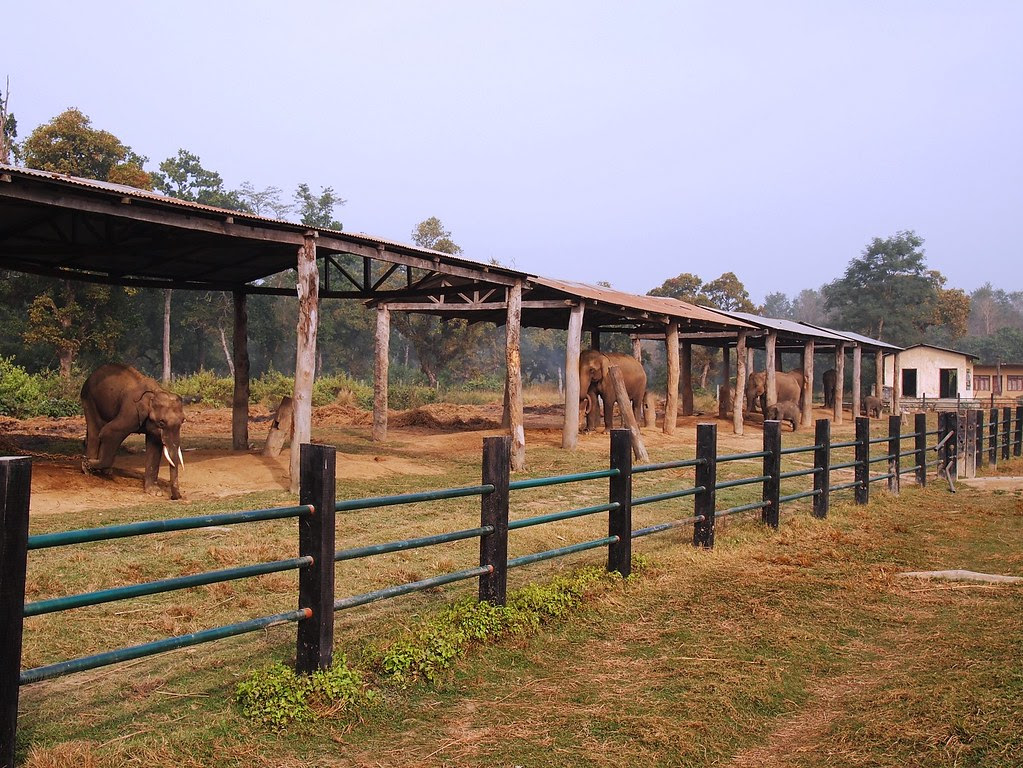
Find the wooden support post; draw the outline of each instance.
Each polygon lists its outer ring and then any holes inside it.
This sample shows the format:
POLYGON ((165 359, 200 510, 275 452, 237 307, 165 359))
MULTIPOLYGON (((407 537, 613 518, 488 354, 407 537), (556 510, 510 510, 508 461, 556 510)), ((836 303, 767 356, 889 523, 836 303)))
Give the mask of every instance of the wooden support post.
POLYGON ((693 545, 706 548, 714 548, 714 536, 716 491, 717 424, 697 424, 696 458, 702 461, 696 466, 695 483, 697 487, 703 487, 702 491, 694 495, 694 511, 696 516, 703 518, 697 520, 694 526, 693 545))
POLYGON ((859 415, 861 410, 861 404, 862 388, 861 384, 862 374, 862 350, 859 344, 854 344, 852 352, 852 361, 853 365, 852 376, 852 394, 851 403, 852 413, 854 417, 859 415))
POLYGON ((739 330, 737 335, 736 352, 737 369, 736 374, 736 383, 732 406, 733 428, 734 435, 743 435, 743 409, 745 401, 746 373, 746 339, 747 331, 739 330))
POLYGON ((494 532, 480 537, 480 565, 492 569, 479 577, 478 599, 496 605, 506 605, 507 581, 509 498, 509 471, 512 440, 510 436, 484 437, 482 468, 482 484, 494 485, 495 491, 481 496, 481 526, 493 526, 494 532))
POLYGON ((836 344, 835 353, 835 362, 836 378, 834 398, 834 421, 837 426, 843 424, 844 405, 844 393, 845 349, 844 343, 840 342, 836 344))
POLYGON ((802 406, 802 414, 801 425, 808 428, 813 422, 813 399, 815 342, 812 340, 808 340, 804 343, 803 360, 803 369, 805 384, 802 406))
POLYGON ((233 337, 234 383, 232 410, 232 449, 236 451, 248 450, 248 431, 250 376, 250 363, 248 351, 246 294, 241 291, 233 291, 234 320, 233 337))
POLYGON ((1016 407, 1016 421, 1014 445, 1014 455, 1017 457, 1023 455, 1023 405, 1016 407))
POLYGON ((855 421, 855 439, 856 443, 854 460, 856 464, 854 470, 854 479, 857 484, 855 490, 855 500, 857 504, 867 504, 869 500, 869 481, 870 467, 869 462, 870 442, 870 416, 856 416, 855 421))
POLYGON ((565 382, 565 408, 562 444, 563 449, 575 449, 578 440, 580 400, 580 388, 579 365, 582 327, 585 309, 585 303, 581 301, 571 308, 566 341, 565 382))
POLYGON ((895 415, 889 415, 889 438, 887 443, 889 459, 888 464, 888 472, 890 476, 888 480, 888 491, 898 494, 900 490, 900 476, 899 471, 901 462, 898 455, 901 450, 901 416, 895 415))
POLYGON ((632 337, 632 343, 633 357, 638 361, 642 362, 642 343, 641 339, 637 337, 632 337))
POLYGON ((1010 460, 1011 438, 1011 431, 1012 409, 1009 407, 1004 407, 1002 413, 1002 421, 1004 425, 1004 431, 1001 449, 1001 457, 1004 462, 1010 460))
POLYGON ((624 423, 632 438, 632 443, 636 458, 644 462, 649 462, 649 456, 643 442, 639 426, 635 416, 621 372, 618 366, 611 366, 608 371, 614 386, 616 399, 624 423))
POLYGON ((762 475, 769 479, 763 480, 762 499, 767 505, 761 508, 761 519, 763 523, 775 529, 779 527, 780 509, 781 435, 781 422, 777 420, 764 420, 763 425, 763 450, 766 454, 763 459, 763 468, 762 475))
POLYGON ((694 403, 694 393, 692 381, 692 342, 687 340, 682 342, 680 360, 680 371, 682 387, 681 391, 682 411, 683 416, 692 416, 695 410, 694 403))
POLYGON ((927 424, 926 413, 917 413, 914 417, 914 443, 915 453, 914 457, 916 469, 915 476, 917 484, 922 487, 926 486, 926 477, 927 443, 926 428, 927 424))
POLYGON ((766 344, 766 404, 771 405, 777 402, 777 392, 776 365, 777 357, 776 353, 777 331, 769 331, 767 335, 766 344))
POLYGON ((753 347, 747 345, 747 376, 753 372, 754 372, 755 368, 754 351, 753 347))
POLYGON ((902 390, 900 356, 896 351, 893 356, 892 402, 891 415, 901 415, 901 404, 902 390))
POLYGON ((729 410, 732 402, 730 383, 730 350, 726 343, 722 348, 722 359, 721 374, 719 386, 718 411, 719 418, 726 418, 730 415, 729 410))
POLYGON ((816 420, 815 435, 814 465, 815 471, 813 485, 815 495, 812 504, 812 513, 814 517, 822 519, 827 517, 829 509, 830 486, 831 422, 828 418, 816 420))
POLYGON ((299 572, 299 608, 311 608, 312 617, 298 621, 297 636, 296 671, 301 674, 310 674, 316 670, 330 668, 332 661, 334 619, 335 565, 334 561, 335 539, 336 450, 334 446, 310 444, 301 445, 300 504, 313 506, 313 513, 299 518, 299 557, 313 557, 313 563, 299 572))
POLYGON ((609 544, 607 570, 617 572, 623 577, 628 577, 631 572, 631 542, 632 520, 631 506, 632 490, 632 463, 631 436, 628 430, 616 429, 611 431, 610 450, 610 470, 618 469, 618 474, 609 478, 609 502, 619 504, 618 508, 609 512, 608 535, 618 537, 618 542, 609 544))
POLYGON ((590 347, 595 350, 599 351, 601 348, 601 334, 599 329, 592 329, 590 332, 590 347))
POLYGON ((389 373, 390 309, 384 304, 379 304, 377 310, 375 336, 374 397, 374 403, 372 433, 372 440, 376 442, 386 441, 388 427, 389 373))
POLYGON ((969 451, 969 443, 972 442, 972 436, 976 433, 969 428, 970 421, 968 413, 964 413, 959 422, 961 428, 957 430, 957 477, 969 477, 969 471, 967 466, 970 454, 969 451))
POLYGON ((989 438, 989 443, 988 447, 989 451, 989 462, 992 467, 996 467, 998 463, 999 412, 997 408, 991 408, 990 413, 989 438))
POLYGON ((976 431, 975 435, 976 453, 976 468, 985 468, 987 455, 984 447, 985 435, 985 412, 982 410, 977 410, 976 415, 976 431))
MULTIPOLYGON (((519 471, 525 469, 526 445, 524 426, 521 363, 521 333, 522 287, 521 280, 508 288, 508 303, 506 325, 506 386, 508 397, 509 426, 512 442, 510 461, 512 470, 519 471)), ((574 409, 578 414, 578 403, 574 409)), ((578 377, 578 363, 575 369, 578 377)))
POLYGON ((677 321, 670 321, 668 325, 665 339, 667 368, 666 403, 662 430, 664 434, 671 435, 675 433, 677 423, 679 388, 679 334, 677 321))
MULTIPOLYGON (((882 350, 878 349, 875 353, 875 396, 883 402, 884 371, 883 356, 882 350)), ((860 414, 854 414, 857 416, 860 414)))
POLYGON ((316 243, 314 234, 307 234, 298 253, 296 290, 298 295, 299 311, 297 333, 295 379, 293 399, 294 407, 293 413, 294 425, 290 451, 290 485, 292 493, 299 493, 300 467, 300 446, 311 441, 312 393, 315 371, 319 297, 319 277, 316 259, 316 243))
POLYGON ((0 626, 3 630, 0 634, 0 768, 14 768, 23 634, 23 617, 26 577, 31 475, 31 459, 24 457, 0 457, 0 626))

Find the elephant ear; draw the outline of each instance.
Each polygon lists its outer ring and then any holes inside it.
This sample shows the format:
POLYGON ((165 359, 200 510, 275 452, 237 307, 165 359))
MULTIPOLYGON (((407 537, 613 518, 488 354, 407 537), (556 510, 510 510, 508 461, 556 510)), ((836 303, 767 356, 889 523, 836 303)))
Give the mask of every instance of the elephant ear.
POLYGON ((140 425, 148 419, 152 411, 153 401, 156 393, 150 390, 145 390, 136 400, 136 407, 140 425))

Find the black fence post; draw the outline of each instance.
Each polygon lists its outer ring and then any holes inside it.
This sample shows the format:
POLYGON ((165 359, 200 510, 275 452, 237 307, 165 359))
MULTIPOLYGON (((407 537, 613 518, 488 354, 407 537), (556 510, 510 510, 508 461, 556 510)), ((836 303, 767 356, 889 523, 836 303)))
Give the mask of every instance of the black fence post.
POLYGON ((976 447, 976 465, 979 470, 987 464, 987 454, 984 447, 985 433, 985 414, 984 410, 977 410, 976 415, 976 435, 975 439, 976 447))
POLYGON ((855 503, 860 504, 867 504, 869 500, 869 482, 870 466, 869 462, 870 444, 870 416, 861 417, 857 416, 855 420, 855 438, 856 442, 854 459, 856 463, 854 470, 854 478, 857 484, 855 488, 855 503))
POLYGON ((299 608, 310 608, 313 615, 297 623, 296 673, 307 674, 330 667, 332 662, 334 619, 335 575, 335 542, 336 450, 334 446, 311 444, 301 444, 300 449, 300 504, 313 506, 313 513, 299 518, 299 557, 313 557, 312 565, 299 571, 299 608))
POLYGON ((26 576, 31 470, 31 459, 23 457, 0 457, 0 625, 3 629, 0 633, 0 768, 14 768, 23 630, 23 616, 26 576))
POLYGON ((889 418, 889 439, 887 444, 889 457, 888 464, 888 490, 897 495, 900 491, 900 461, 899 454, 901 450, 901 416, 892 414, 889 418))
POLYGON ((1016 422, 1014 448, 1014 455, 1018 457, 1023 455, 1023 405, 1016 407, 1016 422))
POLYGON ((818 419, 816 423, 814 443, 816 447, 814 451, 814 465, 813 486, 815 493, 812 504, 812 516, 823 519, 827 517, 829 507, 830 485, 830 458, 831 450, 830 445, 831 423, 830 419, 818 419))
POLYGON ((618 469, 618 474, 609 478, 609 502, 619 504, 618 508, 609 512, 608 526, 609 536, 618 536, 618 542, 609 544, 607 570, 617 572, 624 578, 631 574, 631 542, 632 520, 631 508, 632 488, 632 460, 631 431, 627 429, 615 429, 611 431, 610 452, 610 469, 618 469))
POLYGON ((926 413, 916 413, 914 419, 914 432, 915 462, 916 468, 915 475, 918 486, 926 487, 926 453, 927 447, 926 424, 927 420, 926 413))
POLYGON ((763 459, 763 474, 767 479, 763 481, 762 501, 766 504, 761 510, 761 518, 763 523, 777 529, 779 525, 781 454, 781 422, 777 420, 765 420, 763 424, 763 450, 766 454, 763 459))
POLYGON ((483 438, 482 484, 494 485, 495 491, 481 496, 481 526, 493 526, 494 532, 480 537, 480 566, 491 566, 491 572, 480 575, 479 582, 478 599, 496 605, 505 605, 507 592, 508 532, 509 506, 509 474, 511 450, 511 436, 506 436, 483 438))
POLYGON ((1004 439, 1001 448, 1002 452, 1001 457, 1005 462, 1010 459, 1011 437, 1012 407, 1003 407, 1002 420, 1004 424, 1004 439))
POLYGON ((991 408, 990 413, 989 438, 989 451, 988 455, 989 461, 992 467, 997 466, 998 460, 998 439, 999 431, 998 429, 999 413, 997 408, 991 408))
POLYGON ((716 492, 717 424, 697 424, 696 458, 702 461, 696 466, 695 483, 697 487, 703 486, 704 490, 696 494, 694 499, 695 515, 703 518, 694 524, 693 546, 712 548, 714 544, 714 535, 716 492))

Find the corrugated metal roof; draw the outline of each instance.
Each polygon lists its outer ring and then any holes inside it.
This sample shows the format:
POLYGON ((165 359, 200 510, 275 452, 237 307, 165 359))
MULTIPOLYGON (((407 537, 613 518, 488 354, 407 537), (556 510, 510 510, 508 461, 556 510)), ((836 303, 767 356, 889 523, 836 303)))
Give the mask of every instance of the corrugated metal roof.
POLYGON ((750 313, 735 311, 728 311, 724 314, 744 320, 756 326, 809 339, 822 340, 832 342, 840 342, 849 341, 847 337, 841 335, 837 332, 828 331, 812 326, 785 319, 763 317, 750 313))
POLYGON ((640 312, 648 312, 683 319, 689 319, 735 329, 749 329, 754 327, 750 323, 730 317, 717 311, 671 298, 632 294, 606 287, 539 276, 534 276, 532 283, 587 300, 598 302, 640 312))
POLYGON ((898 351, 903 348, 850 331, 837 330, 813 324, 806 325, 833 333, 838 334, 863 345, 898 351))
POLYGON ((980 357, 971 353, 961 351, 930 344, 920 343, 904 348, 893 348, 897 351, 906 351, 917 348, 928 348, 976 359, 980 359, 980 357))

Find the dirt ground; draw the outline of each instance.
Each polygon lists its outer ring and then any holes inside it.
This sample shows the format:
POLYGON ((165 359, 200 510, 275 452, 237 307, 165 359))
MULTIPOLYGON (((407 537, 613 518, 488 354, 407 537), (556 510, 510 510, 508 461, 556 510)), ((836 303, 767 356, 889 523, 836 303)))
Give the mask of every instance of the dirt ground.
MULTIPOLYGON (((383 445, 370 442, 372 414, 349 406, 331 405, 314 409, 313 437, 332 442, 341 429, 358 452, 338 448, 337 478, 372 479, 395 475, 421 477, 440 473, 439 460, 479 457, 483 437, 500 434, 501 405, 430 404, 410 411, 392 412, 389 418, 388 439, 383 445)), ((139 434, 126 439, 110 476, 84 475, 80 468, 85 429, 84 417, 16 419, 0 416, 0 454, 33 455, 32 515, 70 514, 83 510, 134 506, 161 500, 144 494, 141 489, 144 460, 144 440, 139 434)), ((250 413, 250 450, 244 453, 230 451, 231 410, 189 406, 183 431, 185 467, 180 480, 185 504, 263 491, 285 491, 289 486, 287 449, 276 459, 260 455, 272 418, 265 409, 254 407, 250 413)), ((563 406, 554 404, 528 405, 524 414, 527 449, 538 446, 560 447, 563 406)), ((649 451, 694 445, 696 423, 709 420, 708 414, 680 419, 675 436, 664 436, 660 425, 642 430, 649 451)), ((753 415, 742 437, 733 435, 730 420, 718 420, 720 450, 758 450, 763 439, 760 424, 753 415)), ((580 434, 577 450, 602 454, 607 452, 607 437, 604 433, 580 434)), ((160 481, 166 492, 169 468, 162 462, 160 481)), ((790 433, 783 427, 783 440, 790 433)), ((851 421, 844 427, 851 433, 851 421)))

